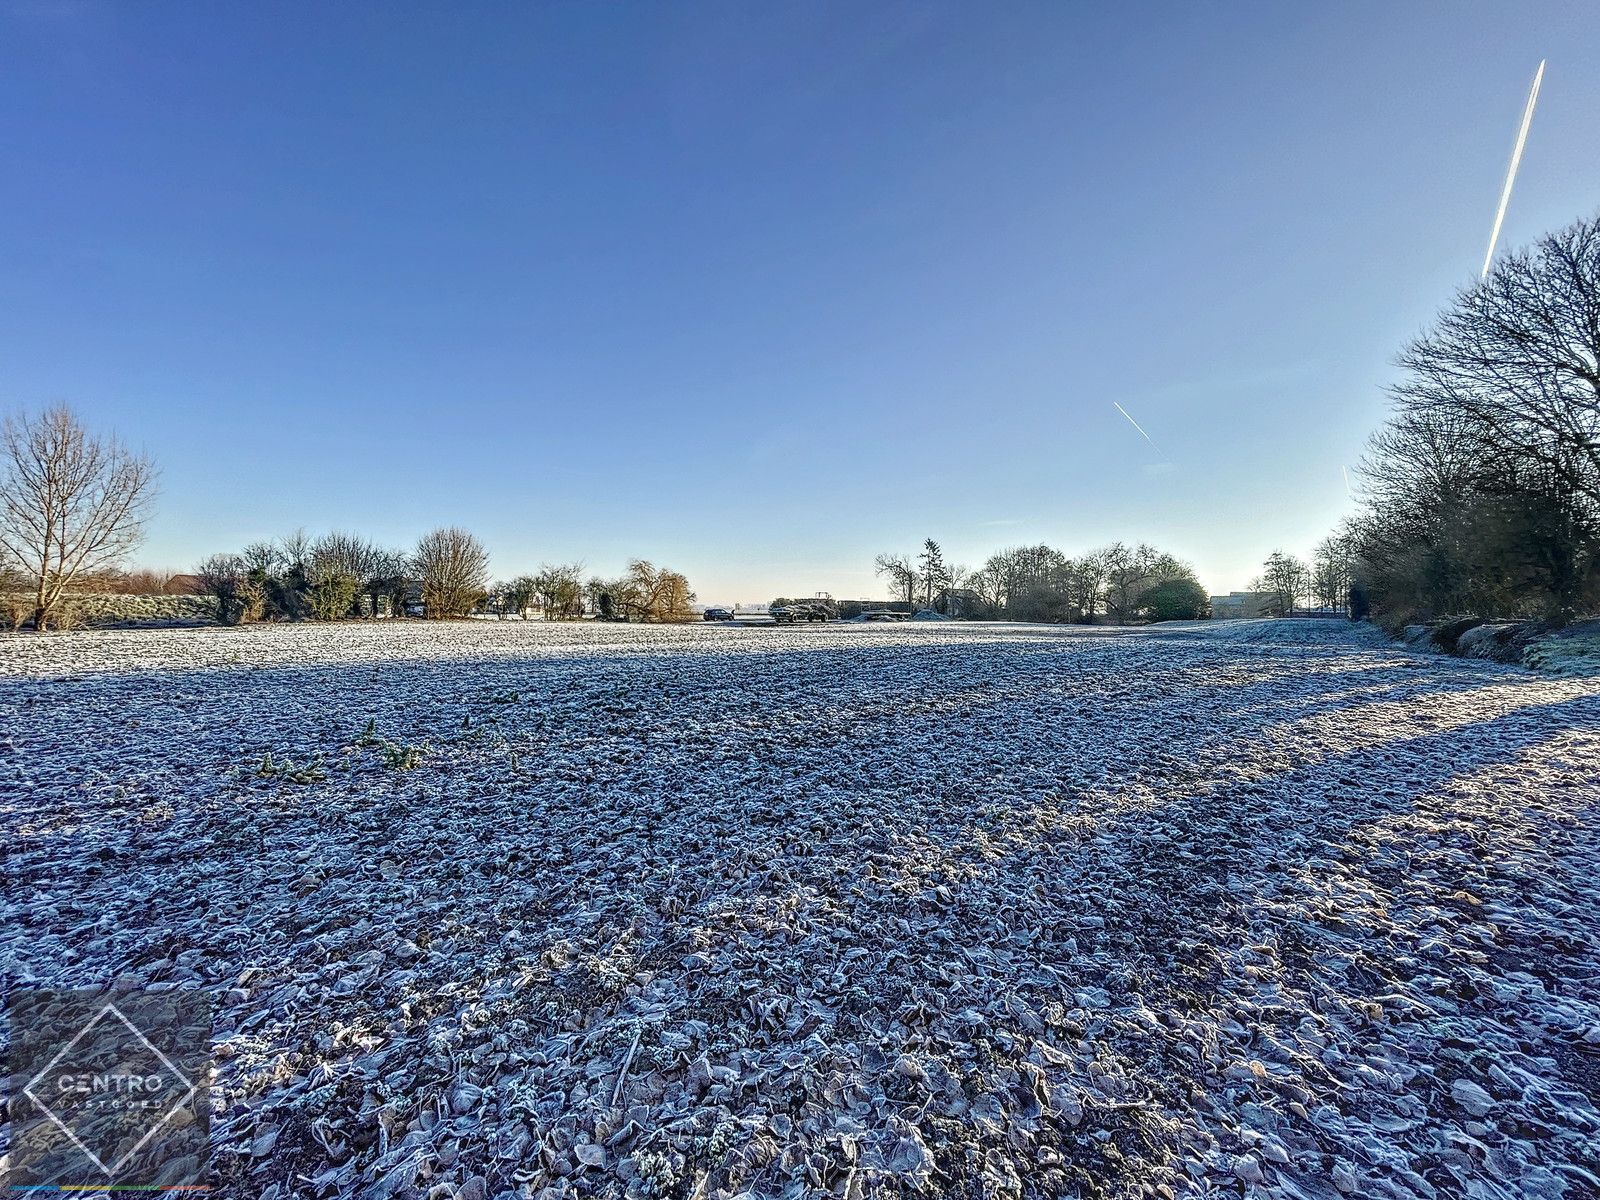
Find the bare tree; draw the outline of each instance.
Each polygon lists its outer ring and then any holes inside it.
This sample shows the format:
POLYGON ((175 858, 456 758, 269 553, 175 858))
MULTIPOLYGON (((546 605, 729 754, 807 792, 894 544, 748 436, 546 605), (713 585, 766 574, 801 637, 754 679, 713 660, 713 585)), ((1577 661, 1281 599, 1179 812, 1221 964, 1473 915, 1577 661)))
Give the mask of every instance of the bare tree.
POLYGON ((1084 555, 1069 562, 1066 569, 1067 591, 1071 607, 1077 613, 1076 620, 1083 623, 1092 623, 1097 615, 1103 592, 1107 569, 1105 551, 1096 551, 1084 555))
POLYGON ((1318 605, 1325 608, 1340 609, 1346 606, 1353 578, 1354 562, 1354 536, 1347 525, 1320 541, 1315 549, 1311 569, 1311 587, 1318 605))
POLYGON ((1002 608, 1004 601, 1004 583, 1002 575, 995 569, 992 557, 984 566, 967 573, 964 584, 978 596, 980 606, 990 614, 998 614, 1002 608))
POLYGON ((1274 615, 1282 616, 1292 612, 1300 599, 1308 594, 1310 586, 1311 572, 1300 559, 1282 551, 1274 551, 1265 562, 1263 573, 1252 585, 1252 590, 1265 593, 1269 596, 1268 606, 1274 615))
POLYGON ((584 586, 582 582, 583 563, 566 564, 543 564, 533 579, 545 620, 565 619, 581 614, 584 586))
POLYGON ((1562 475, 1566 484, 1593 504, 1600 504, 1600 216, 1542 237, 1532 250, 1508 256, 1484 280, 1463 291, 1430 331, 1412 343, 1399 360, 1410 376, 1393 391, 1401 413, 1439 413, 1464 421, 1484 454, 1497 460, 1508 455, 1539 461, 1562 475))
POLYGON ((247 584, 249 571, 241 555, 219 554, 208 557, 195 568, 196 592, 213 598, 217 605, 217 620, 224 625, 238 624, 244 617, 246 605, 243 594, 247 584))
POLYGON ((875 561, 875 574, 886 578, 895 598, 909 605, 914 605, 920 576, 910 556, 886 553, 878 555, 875 561))
POLYGON ((283 564, 282 556, 279 544, 272 541, 258 541, 246 545, 241 552, 240 556, 247 570, 265 575, 279 569, 283 564))
POLYGON ((1060 623, 1073 616, 1068 594, 1068 575, 1069 561, 1061 551, 1042 543, 1009 549, 997 556, 1006 578, 1006 616, 1021 621, 1060 623))
POLYGON ((1462 291, 1428 331, 1409 345, 1399 361, 1408 374, 1392 391, 1395 412, 1373 439, 1362 465, 1364 511, 1355 523, 1353 582, 1390 627, 1456 614, 1567 621, 1600 605, 1600 216, 1543 237, 1533 248, 1500 261, 1486 278, 1462 291))
POLYGON ((156 470, 150 457, 130 451, 114 437, 92 436, 67 407, 57 406, 34 416, 23 414, 7 418, 0 432, 0 553, 26 575, 32 584, 34 629, 42 632, 53 618, 66 592, 80 576, 111 568, 142 541, 146 517, 155 493, 156 470))
POLYGON ((170 594, 169 588, 175 572, 159 568, 145 568, 126 569, 106 572, 102 586, 105 591, 116 594, 146 596, 170 594))
POLYGON ((313 551, 313 540, 303 528, 299 528, 277 540, 275 547, 275 553, 280 569, 287 574, 303 574, 307 571, 313 551))
POLYGON ((421 586, 422 600, 427 617, 434 619, 467 616, 486 593, 488 581, 488 555, 481 543, 471 534, 459 528, 438 528, 420 539, 412 560, 421 586))

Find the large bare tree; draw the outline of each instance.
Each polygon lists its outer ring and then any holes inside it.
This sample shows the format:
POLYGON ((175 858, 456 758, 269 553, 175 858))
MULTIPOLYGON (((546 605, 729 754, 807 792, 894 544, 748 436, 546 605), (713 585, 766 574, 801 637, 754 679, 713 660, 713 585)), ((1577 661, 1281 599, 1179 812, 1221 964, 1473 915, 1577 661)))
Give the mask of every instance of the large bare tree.
POLYGON ((1364 510, 1355 523, 1353 580, 1386 622, 1396 626, 1455 614, 1568 621, 1600 606, 1600 217, 1593 217, 1541 238, 1532 248, 1500 260, 1486 278, 1462 291, 1426 332, 1407 347, 1399 362, 1407 374, 1393 390, 1394 412, 1372 441, 1362 465, 1364 510))
POLYGON ((486 593, 488 585, 488 555, 481 543, 468 531, 453 527, 436 529, 421 538, 412 559, 419 582, 426 617, 433 619, 467 616, 486 593))
POLYGON ((114 567, 142 541, 149 508, 154 497, 157 473, 151 458, 130 450, 115 438, 92 435, 65 405, 8 417, 0 429, 0 554, 24 574, 33 592, 33 627, 40 632, 49 626, 75 579, 114 567))
POLYGON ((1410 376, 1394 389, 1400 415, 1426 415, 1459 423, 1474 437, 1483 456, 1497 464, 1511 457, 1537 461, 1558 474, 1564 484, 1592 504, 1600 503, 1600 216, 1545 236, 1531 249, 1505 258, 1485 279, 1462 292, 1429 331, 1409 345, 1399 361, 1410 376))

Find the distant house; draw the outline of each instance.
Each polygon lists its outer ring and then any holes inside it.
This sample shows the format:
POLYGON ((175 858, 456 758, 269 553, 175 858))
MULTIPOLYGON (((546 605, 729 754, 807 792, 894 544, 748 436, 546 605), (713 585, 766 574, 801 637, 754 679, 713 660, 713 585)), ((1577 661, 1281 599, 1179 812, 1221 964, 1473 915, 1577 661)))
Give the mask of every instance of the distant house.
POLYGON ((909 616, 915 609, 914 605, 901 601, 893 601, 863 599, 859 600, 839 600, 835 602, 841 619, 853 619, 865 612, 884 611, 902 613, 909 616))
POLYGON ((1210 596, 1212 619, 1218 620, 1233 619, 1256 619, 1271 615, 1271 608, 1275 594, 1263 592, 1235 591, 1225 595, 1210 596))
POLYGON ((982 599, 976 591, 970 589, 946 588, 941 590, 934 604, 935 610, 947 616, 959 618, 972 616, 982 606, 982 599))

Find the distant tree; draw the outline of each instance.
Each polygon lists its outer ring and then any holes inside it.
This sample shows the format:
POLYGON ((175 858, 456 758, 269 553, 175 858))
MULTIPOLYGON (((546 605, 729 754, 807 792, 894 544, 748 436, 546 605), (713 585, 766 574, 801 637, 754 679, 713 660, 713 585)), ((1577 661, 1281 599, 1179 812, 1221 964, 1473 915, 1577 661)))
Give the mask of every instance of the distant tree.
POLYGON ((914 563, 908 556, 887 553, 878 555, 875 561, 875 573, 887 581, 893 598, 909 605, 915 604, 920 577, 914 563))
POLYGON ((1070 603, 1066 595, 1068 559, 1059 551, 1045 544, 1007 548, 990 556, 979 570, 970 574, 968 585, 978 592, 985 604, 999 608, 1008 619, 1027 621, 1063 621, 1071 618, 1070 603))
POLYGON ((1311 576, 1309 568, 1298 558, 1282 551, 1274 551, 1265 562, 1262 575, 1252 582, 1251 589, 1268 595, 1267 608, 1273 615, 1280 616, 1290 613, 1309 591, 1311 576))
POLYGON ((637 559, 630 562, 627 577, 629 605, 642 619, 650 621, 675 621, 692 620, 694 616, 691 606, 696 597, 683 575, 665 568, 658 568, 647 561, 637 559))
POLYGON ((923 607, 931 609, 940 590, 949 585, 950 577, 943 556, 942 548, 933 538, 927 538, 924 543, 919 559, 920 573, 924 592, 923 607))
POLYGON ((1352 582, 1354 565, 1354 538, 1347 526, 1318 542, 1313 555, 1310 582, 1312 591, 1318 606, 1335 609, 1345 606, 1352 582))
POLYGON ((1066 565, 1065 574, 1067 595, 1076 620, 1083 623, 1094 623, 1102 598, 1106 575, 1106 559, 1103 551, 1095 551, 1072 560, 1066 565))
POLYGON ((644 597, 639 592, 637 583, 630 576, 623 576, 608 580, 597 579, 590 582, 596 609, 603 618, 626 621, 645 619, 644 597))
POLYGON ((379 616, 384 599, 389 600, 390 617, 404 616, 405 595, 412 581, 409 555, 401 549, 372 546, 362 587, 369 601, 371 617, 379 616))
POLYGON ((390 615, 395 618, 407 616, 413 589, 420 590, 418 572, 415 560, 410 553, 396 551, 389 561, 389 569, 384 578, 390 615))
MULTIPOLYGON (((271 564, 261 576, 265 613, 276 618, 295 621, 302 620, 310 613, 309 594, 310 587, 309 574, 313 540, 302 528, 277 539, 271 546, 271 564)), ((247 553, 259 547, 247 547, 247 553)))
POLYGON ((34 629, 42 632, 55 618, 67 591, 80 576, 112 568, 142 541, 145 521, 156 491, 156 468, 149 457, 131 452, 117 438, 93 436, 65 406, 57 406, 36 415, 22 414, 7 418, 0 428, 0 558, 31 581, 34 629))
POLYGON ((332 531, 311 543, 306 562, 307 603, 313 615, 319 620, 337 620, 359 614, 357 602, 375 560, 375 548, 358 535, 332 531))
POLYGON ((451 527, 436 529, 420 538, 413 559, 420 584, 425 614, 431 619, 462 617, 469 615, 488 589, 488 556, 482 545, 474 536, 462 529, 451 527))
POLYGON ((307 570, 313 550, 314 541, 302 527, 278 539, 275 549, 275 556, 284 573, 298 573, 303 575, 307 570))
POLYGON ((1143 543, 1131 548, 1119 542, 1107 547, 1102 553, 1105 570, 1104 596, 1107 613, 1116 623, 1123 624, 1139 619, 1142 595, 1156 585, 1170 579, 1183 578, 1189 569, 1172 556, 1143 543))
POLYGON ((1154 585, 1143 594, 1139 603, 1145 617, 1150 621, 1193 620, 1206 618, 1210 616, 1209 598, 1204 588, 1192 577, 1178 576, 1154 585))
POLYGON ((522 575, 497 586, 495 590, 501 598, 503 611, 524 618, 539 594, 539 586, 534 576, 522 575))
POLYGON ((1065 591, 1057 584, 1045 579, 1023 580, 1016 584, 1005 614, 1009 619, 1028 622, 1063 623, 1072 620, 1074 613, 1065 591))
POLYGON ((1003 577, 993 567, 993 557, 985 565, 971 572, 967 578, 967 586, 978 596, 980 607, 989 615, 998 615, 1003 607, 1005 595, 1003 577))
POLYGON ((546 620, 559 620, 581 616, 584 587, 582 581, 583 563, 543 564, 532 580, 546 620))
POLYGON ((231 554, 217 554, 209 557, 200 563, 194 570, 197 593, 214 599, 217 606, 217 620, 224 625, 236 625, 244 619, 247 605, 243 594, 248 584, 249 571, 242 556, 231 554))
POLYGON ((276 571, 284 565, 279 543, 271 541, 258 541, 246 545, 239 555, 248 571, 259 571, 265 574, 276 571))

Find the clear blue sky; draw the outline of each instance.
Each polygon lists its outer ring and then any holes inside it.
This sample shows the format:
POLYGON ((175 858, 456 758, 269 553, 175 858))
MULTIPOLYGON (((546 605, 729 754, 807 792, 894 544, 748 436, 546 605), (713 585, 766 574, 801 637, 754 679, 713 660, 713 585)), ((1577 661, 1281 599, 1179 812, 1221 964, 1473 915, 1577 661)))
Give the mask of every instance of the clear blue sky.
POLYGON ((967 565, 1005 544, 1046 540, 1072 553, 1115 538, 1148 540, 1192 560, 1212 590, 1241 587, 1273 547, 1304 551, 1349 508, 1341 475, 1380 416, 1393 353, 1479 267, 1526 88, 1541 56, 1550 63, 1505 236, 1514 245, 1600 206, 1600 30, 1591 4, 1019 4, 81 4, 0 2, 0 408, 61 401, 150 451, 163 467, 163 494, 143 561, 171 566, 295 527, 353 529, 398 544, 441 522, 468 525, 490 546, 497 574, 575 557, 606 573, 638 554, 684 570, 704 601, 764 600, 778 593, 880 594, 870 559, 933 535, 967 565), (1117 401, 1152 434, 1153 449, 1115 411, 1117 401))

